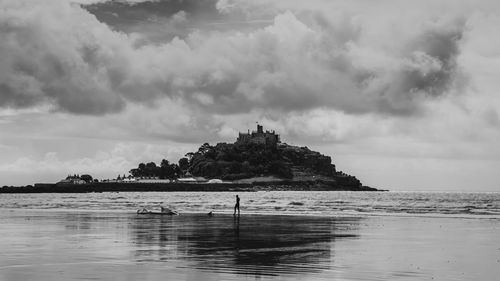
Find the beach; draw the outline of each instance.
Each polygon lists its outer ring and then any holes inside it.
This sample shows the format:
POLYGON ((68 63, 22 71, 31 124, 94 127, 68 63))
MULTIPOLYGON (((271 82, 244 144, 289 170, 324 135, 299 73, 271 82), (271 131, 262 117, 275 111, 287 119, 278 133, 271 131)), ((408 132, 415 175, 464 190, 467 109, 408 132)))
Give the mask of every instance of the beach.
POLYGON ((498 219, 410 216, 312 216, 243 214, 238 219, 228 214, 216 214, 213 218, 202 214, 182 214, 178 216, 139 215, 130 211, 3 209, 0 215, 0 280, 198 280, 495 280, 500 273, 500 223, 498 219))

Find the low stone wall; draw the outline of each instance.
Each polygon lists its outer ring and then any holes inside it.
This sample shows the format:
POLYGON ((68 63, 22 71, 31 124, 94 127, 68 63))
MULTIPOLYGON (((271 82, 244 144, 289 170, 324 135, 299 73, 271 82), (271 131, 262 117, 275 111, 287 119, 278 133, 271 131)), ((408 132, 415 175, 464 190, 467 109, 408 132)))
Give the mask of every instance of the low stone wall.
POLYGON ((359 181, 347 179, 346 181, 340 181, 336 180, 328 181, 319 180, 313 181, 295 181, 291 180, 247 183, 215 183, 211 184, 205 183, 108 183, 72 184, 63 185, 59 184, 55 184, 39 183, 34 186, 10 187, 5 186, 0 189, 0 193, 79 193, 102 192, 208 192, 212 191, 216 192, 233 191, 241 192, 265 190, 268 191, 384 191, 366 186, 360 186, 359 181))
POLYGON ((256 190, 262 190, 295 191, 383 191, 371 187, 358 185, 358 182, 352 182, 348 181, 340 183, 337 181, 290 181, 272 182, 254 182, 252 187, 256 190))
POLYGON ((13 187, 4 187, 0 188, 0 193, 78 193, 101 192, 173 192, 177 191, 192 192, 201 191, 205 192, 210 191, 253 191, 251 184, 215 184, 181 183, 89 183, 91 184, 73 185, 47 184, 35 184, 35 186, 13 187))

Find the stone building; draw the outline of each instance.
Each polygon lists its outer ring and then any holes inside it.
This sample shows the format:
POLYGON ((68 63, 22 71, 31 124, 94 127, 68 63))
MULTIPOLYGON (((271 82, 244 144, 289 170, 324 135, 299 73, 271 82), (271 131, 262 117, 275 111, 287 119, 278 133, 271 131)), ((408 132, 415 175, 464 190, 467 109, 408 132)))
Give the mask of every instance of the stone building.
POLYGON ((236 144, 244 144, 251 143, 262 144, 272 146, 276 145, 281 142, 280 141, 279 135, 274 132, 276 131, 267 131, 267 129, 264 133, 263 126, 259 125, 257 125, 257 131, 251 131, 253 132, 248 131, 248 133, 239 133, 239 135, 237 139, 236 144))

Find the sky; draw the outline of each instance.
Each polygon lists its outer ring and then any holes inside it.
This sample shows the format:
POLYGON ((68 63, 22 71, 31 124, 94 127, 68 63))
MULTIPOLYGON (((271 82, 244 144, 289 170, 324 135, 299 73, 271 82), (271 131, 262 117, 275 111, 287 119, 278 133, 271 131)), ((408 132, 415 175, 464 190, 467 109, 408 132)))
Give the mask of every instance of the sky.
POLYGON ((283 142, 310 148, 330 156, 337 169, 356 176, 366 185, 392 190, 413 191, 500 191, 500 35, 500 2, 492 0, 432 0, 410 1, 386 0, 251 0, 115 0, 1 0, 0 6, 0 185, 25 185, 37 182, 55 182, 69 174, 90 174, 101 180, 124 174, 141 162, 159 162, 164 158, 174 162, 203 143, 234 142, 239 132, 255 128, 256 122, 279 133, 283 142))

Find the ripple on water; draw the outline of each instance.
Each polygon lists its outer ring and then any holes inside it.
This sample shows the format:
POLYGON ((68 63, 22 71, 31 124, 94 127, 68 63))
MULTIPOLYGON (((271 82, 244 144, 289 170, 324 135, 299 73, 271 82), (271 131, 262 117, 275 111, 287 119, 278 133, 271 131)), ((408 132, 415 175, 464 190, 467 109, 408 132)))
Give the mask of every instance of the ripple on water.
MULTIPOLYGON (((341 215, 346 212, 368 214, 372 213, 389 215, 400 214, 463 215, 472 217, 487 216, 500 218, 500 193, 436 193, 414 192, 252 192, 250 193, 240 193, 242 211, 263 214, 274 214, 278 211, 283 214, 291 214, 299 212, 306 214, 317 214, 329 216, 341 215)), ((235 192, 163 192, 131 193, 121 192, 118 197, 116 193, 105 193, 73 194, 69 196, 65 194, 1 194, 0 199, 0 208, 47 209, 118 210, 131 211, 141 207, 155 208, 162 204, 182 212, 198 212, 203 213, 210 210, 216 210, 223 213, 233 213, 235 192)))

